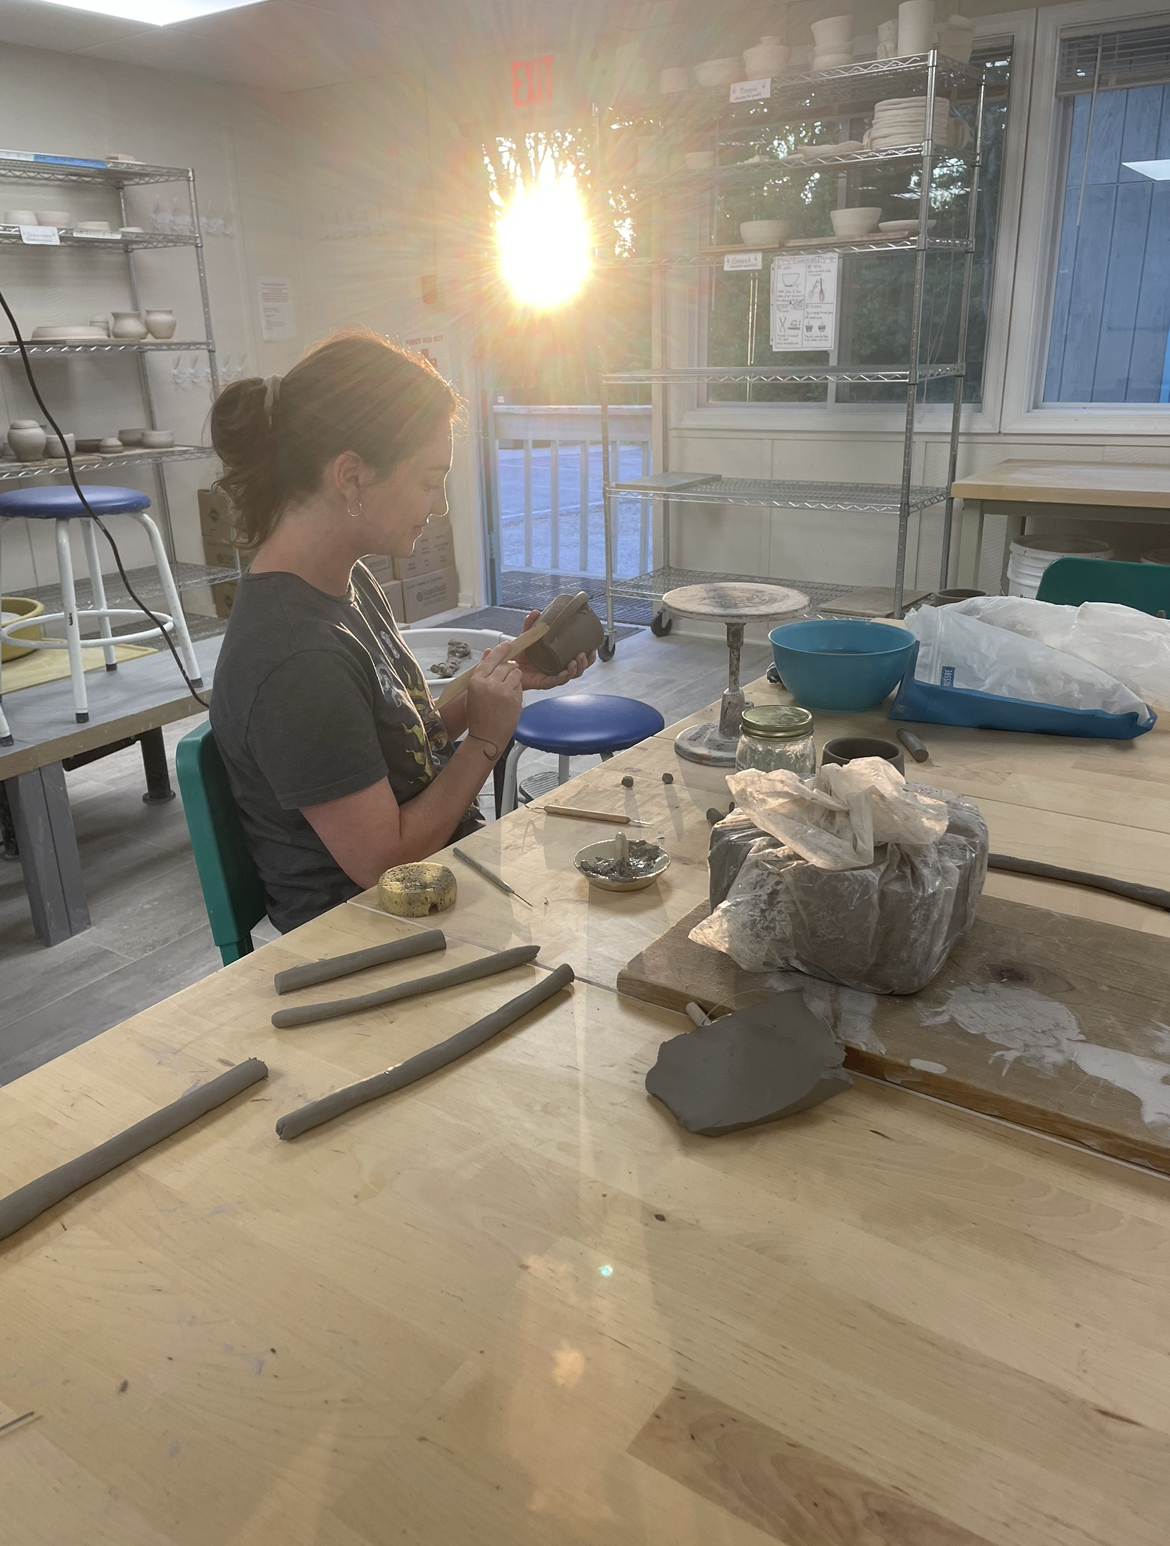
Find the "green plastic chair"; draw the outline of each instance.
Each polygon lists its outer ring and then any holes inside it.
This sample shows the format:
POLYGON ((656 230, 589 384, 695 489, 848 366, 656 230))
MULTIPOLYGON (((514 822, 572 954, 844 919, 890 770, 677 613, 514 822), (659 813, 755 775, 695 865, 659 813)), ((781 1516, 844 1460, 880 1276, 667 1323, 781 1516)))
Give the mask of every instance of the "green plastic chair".
POLYGON ((213 938, 225 966, 254 950, 250 929, 266 915, 266 899, 261 879, 246 845, 239 814, 209 721, 181 738, 176 750, 176 771, 197 868, 213 938))
POLYGON ((1038 588, 1037 599, 1056 604, 1079 605, 1084 602, 1104 602, 1122 604, 1155 616, 1170 611, 1170 565, 1125 562, 1062 556, 1045 569, 1038 588))

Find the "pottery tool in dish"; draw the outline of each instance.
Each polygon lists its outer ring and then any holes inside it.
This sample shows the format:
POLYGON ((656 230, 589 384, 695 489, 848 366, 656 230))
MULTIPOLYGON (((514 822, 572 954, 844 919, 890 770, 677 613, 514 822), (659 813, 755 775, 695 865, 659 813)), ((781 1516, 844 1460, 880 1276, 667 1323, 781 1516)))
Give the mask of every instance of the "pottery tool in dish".
POLYGON ((439 930, 426 930, 408 937, 339 956, 309 962, 275 973, 274 986, 277 993, 282 994, 342 977, 392 961, 446 949, 445 935, 439 930))
POLYGON ((307 1025, 457 986, 502 972, 532 961, 539 952, 539 945, 526 945, 496 953, 431 976, 412 980, 367 994, 344 999, 277 1010, 271 1017, 271 1024, 278 1029, 307 1025))
POLYGON ((617 825, 625 825, 641 827, 649 827, 651 823, 622 814, 602 812, 556 805, 530 806, 531 810, 543 812, 550 815, 585 820, 597 821, 617 825))
MULTIPOLYGON (((546 624, 538 622, 531 628, 513 640, 505 658, 514 660, 532 645, 543 639, 549 630, 546 624)), ((476 666, 471 666, 448 682, 436 702, 435 707, 441 708, 466 690, 476 666)))
POLYGON ((611 892, 630 892, 644 889, 654 884, 670 865, 669 854, 657 844, 635 839, 631 844, 625 832, 619 832, 614 840, 604 840, 586 846, 576 854, 574 866, 592 887, 611 892))
POLYGON ((456 846, 452 851, 454 855, 483 878, 503 892, 514 897, 531 908, 533 904, 523 897, 504 880, 478 861, 456 846))
POLYGON ((561 964, 528 990, 444 1041, 375 1076, 338 1090, 281 1117, 276 1124, 277 1136, 283 1140, 289 1140, 363 1104, 406 1087, 450 1064, 477 1048, 574 981, 574 972, 569 964, 561 964))

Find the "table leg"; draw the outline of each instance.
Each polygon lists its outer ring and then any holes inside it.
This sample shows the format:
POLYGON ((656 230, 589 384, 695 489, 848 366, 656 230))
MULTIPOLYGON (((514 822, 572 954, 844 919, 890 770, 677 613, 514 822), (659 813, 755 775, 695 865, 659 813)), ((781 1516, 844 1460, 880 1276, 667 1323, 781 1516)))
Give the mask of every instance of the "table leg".
POLYGON ((62 765, 56 762, 7 779, 6 784, 34 926, 39 939, 47 946, 57 944, 91 926, 62 765))
POLYGON ((142 798, 144 803, 165 803, 175 798, 175 792, 171 786, 163 734, 161 727, 142 732, 138 739, 140 744, 147 789, 142 798))

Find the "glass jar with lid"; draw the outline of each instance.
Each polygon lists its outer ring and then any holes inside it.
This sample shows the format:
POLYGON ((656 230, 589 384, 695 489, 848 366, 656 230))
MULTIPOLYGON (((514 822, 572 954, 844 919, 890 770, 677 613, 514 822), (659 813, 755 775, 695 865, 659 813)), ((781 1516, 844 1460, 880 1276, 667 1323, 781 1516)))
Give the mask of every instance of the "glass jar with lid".
POLYGON ((741 718, 741 733, 736 754, 736 770, 755 768, 767 772, 783 769, 792 771, 802 778, 812 777, 816 770, 816 752, 812 734, 813 720, 809 711, 800 707, 766 705, 744 709, 741 718))

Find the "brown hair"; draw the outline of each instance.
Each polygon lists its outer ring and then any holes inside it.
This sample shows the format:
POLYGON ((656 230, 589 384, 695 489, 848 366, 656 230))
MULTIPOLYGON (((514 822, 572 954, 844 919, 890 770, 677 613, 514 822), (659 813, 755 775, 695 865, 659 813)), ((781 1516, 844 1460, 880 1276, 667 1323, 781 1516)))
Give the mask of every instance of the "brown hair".
POLYGON ((271 534, 288 502, 317 490, 325 465, 345 451, 355 451, 381 478, 423 446, 459 410, 459 397, 428 360, 389 343, 370 330, 339 332, 314 347, 277 383, 254 376, 229 385, 217 398, 211 412, 211 440, 225 468, 216 485, 233 501, 236 544, 254 550, 271 534))

